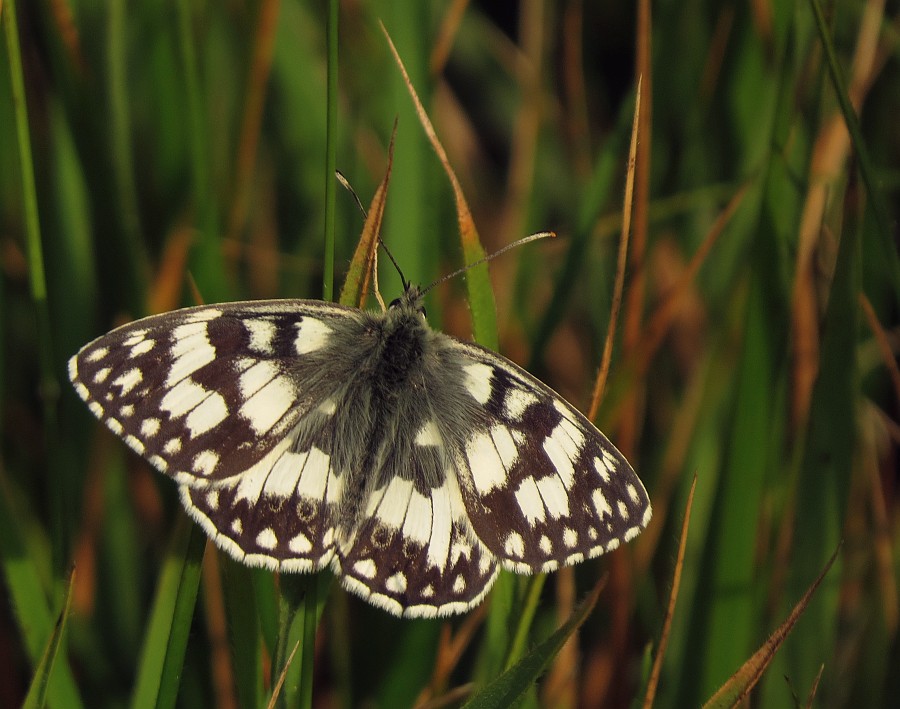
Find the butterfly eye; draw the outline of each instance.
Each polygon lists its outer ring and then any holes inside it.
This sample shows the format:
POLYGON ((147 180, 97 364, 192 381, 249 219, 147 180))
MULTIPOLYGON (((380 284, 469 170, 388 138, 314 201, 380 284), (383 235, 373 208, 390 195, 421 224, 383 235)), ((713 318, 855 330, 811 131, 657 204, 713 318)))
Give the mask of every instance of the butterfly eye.
POLYGON ((401 300, 399 299, 401 298, 396 298, 390 302, 389 307, 390 308, 394 308, 400 305, 401 300))

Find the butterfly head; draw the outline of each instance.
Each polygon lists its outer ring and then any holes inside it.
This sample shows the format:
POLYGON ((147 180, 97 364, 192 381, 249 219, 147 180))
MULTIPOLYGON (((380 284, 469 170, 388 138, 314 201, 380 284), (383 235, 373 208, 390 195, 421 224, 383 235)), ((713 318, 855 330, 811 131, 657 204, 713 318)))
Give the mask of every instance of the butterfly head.
POLYGON ((389 310, 396 310, 408 312, 417 312, 424 319, 426 315, 424 304, 424 298, 425 292, 419 286, 405 283, 402 295, 391 302, 389 306, 389 310))

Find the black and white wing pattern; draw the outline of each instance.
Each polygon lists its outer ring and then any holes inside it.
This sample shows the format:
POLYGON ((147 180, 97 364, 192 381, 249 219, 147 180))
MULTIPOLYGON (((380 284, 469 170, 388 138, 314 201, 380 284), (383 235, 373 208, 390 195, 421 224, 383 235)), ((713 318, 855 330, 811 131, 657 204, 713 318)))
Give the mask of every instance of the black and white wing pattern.
POLYGON ((69 363, 69 377, 89 409, 136 452, 179 483, 183 505, 223 550, 249 564, 287 571, 308 571, 328 565, 335 550, 335 516, 329 512, 341 501, 343 480, 333 458, 337 402, 332 398, 336 377, 350 377, 354 361, 337 362, 328 351, 341 341, 341 334, 359 329, 361 311, 317 301, 265 301, 202 306, 146 318, 117 329, 85 346, 69 363))
POLYGON ((635 536, 650 520, 648 495, 628 463, 596 428, 554 392, 520 368, 492 352, 431 330, 424 321, 419 290, 410 286, 386 313, 372 313, 317 301, 260 301, 197 307, 146 318, 117 329, 85 346, 69 363, 70 379, 93 413, 134 450, 178 483, 183 505, 220 548, 244 563, 286 572, 331 568, 347 589, 397 615, 429 617, 466 611, 484 598, 501 567, 522 573, 546 571, 609 551, 635 536))
POLYGON ((626 459, 588 419, 551 389, 513 363, 482 347, 454 340, 448 348, 464 362, 465 387, 480 405, 473 413, 480 418, 469 438, 452 452, 469 518, 478 538, 507 570, 528 574, 549 571, 609 552, 638 535, 650 523, 651 507, 647 493, 626 459))

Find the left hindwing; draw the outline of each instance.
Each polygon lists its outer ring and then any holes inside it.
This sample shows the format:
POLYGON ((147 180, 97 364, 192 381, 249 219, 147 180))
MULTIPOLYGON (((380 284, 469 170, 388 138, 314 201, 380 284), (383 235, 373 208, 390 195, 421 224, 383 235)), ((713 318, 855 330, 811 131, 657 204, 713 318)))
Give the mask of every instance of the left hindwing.
POLYGON ((454 356, 464 372, 464 386, 479 405, 468 413, 478 420, 470 422, 468 439, 453 452, 464 502, 476 535, 507 569, 522 573, 548 571, 611 551, 636 536, 648 524, 652 510, 644 486, 623 456, 588 419, 544 384, 513 363, 477 345, 451 340, 454 356))

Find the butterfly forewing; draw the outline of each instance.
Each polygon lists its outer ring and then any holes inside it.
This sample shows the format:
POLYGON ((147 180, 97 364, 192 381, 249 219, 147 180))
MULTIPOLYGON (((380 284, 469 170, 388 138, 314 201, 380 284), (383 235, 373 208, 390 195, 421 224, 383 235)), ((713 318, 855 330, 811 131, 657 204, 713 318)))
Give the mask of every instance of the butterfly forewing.
POLYGON ((625 458, 584 416, 538 380, 514 364, 476 345, 454 341, 452 347, 465 363, 466 385, 481 402, 478 425, 456 457, 463 496, 475 533, 506 568, 522 573, 548 571, 608 552, 637 535, 648 523, 652 512, 645 489, 625 458))
MULTIPOLYGON (((321 376, 321 360, 327 359, 332 373, 342 365, 322 351, 331 334, 345 330, 359 311, 323 303, 300 301, 271 301, 264 304, 250 302, 198 307, 151 317, 121 327, 85 346, 70 362, 70 376, 78 392, 98 418, 161 471, 191 486, 211 484, 251 470, 290 436, 298 421, 315 408, 328 405, 335 378, 321 376)), ((354 366, 352 359, 345 362, 347 376, 354 366)))

